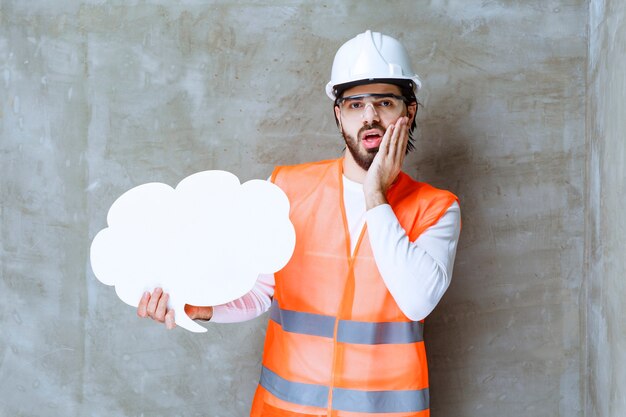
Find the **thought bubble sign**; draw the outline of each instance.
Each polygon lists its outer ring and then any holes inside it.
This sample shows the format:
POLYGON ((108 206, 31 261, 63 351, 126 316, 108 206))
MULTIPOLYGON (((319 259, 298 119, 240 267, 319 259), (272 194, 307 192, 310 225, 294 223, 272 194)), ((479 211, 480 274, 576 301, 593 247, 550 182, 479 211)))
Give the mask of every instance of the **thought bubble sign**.
POLYGON ((229 172, 215 170, 196 173, 184 179, 174 188, 162 183, 147 183, 131 189, 119 197, 110 208, 107 217, 108 227, 100 231, 92 241, 90 252, 91 266, 97 279, 107 285, 113 285, 120 300, 136 308, 143 293, 160 286, 170 295, 168 307, 174 309, 176 324, 193 332, 206 332, 205 328, 192 320, 184 313, 184 305, 214 306, 240 298, 252 289, 259 274, 271 274, 281 269, 289 261, 295 246, 295 231, 289 219, 289 202, 283 191, 271 182, 263 180, 252 180, 241 184, 238 178, 229 172))

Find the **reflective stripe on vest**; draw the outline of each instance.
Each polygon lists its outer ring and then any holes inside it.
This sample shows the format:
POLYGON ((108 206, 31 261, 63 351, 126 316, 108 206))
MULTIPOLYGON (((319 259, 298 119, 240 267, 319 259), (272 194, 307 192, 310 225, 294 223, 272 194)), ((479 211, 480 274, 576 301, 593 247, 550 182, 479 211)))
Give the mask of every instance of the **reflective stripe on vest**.
MULTIPOLYGON (((418 412, 429 408, 429 392, 427 388, 419 390, 369 391, 333 388, 333 409, 351 412, 380 413, 409 412, 418 412)), ((328 393, 329 387, 320 385, 291 382, 281 377, 267 368, 263 366, 260 381, 261 385, 275 396, 285 401, 310 406, 323 408, 327 407, 328 393)))
MULTIPOLYGON (((396 344, 422 342, 423 338, 423 323, 419 322, 365 322, 346 320, 338 320, 337 342, 357 344, 396 344)), ((311 335, 329 338, 333 338, 335 317, 325 315, 293 311, 282 309, 274 299, 270 312, 270 319, 280 325, 284 331, 295 333, 311 335)))

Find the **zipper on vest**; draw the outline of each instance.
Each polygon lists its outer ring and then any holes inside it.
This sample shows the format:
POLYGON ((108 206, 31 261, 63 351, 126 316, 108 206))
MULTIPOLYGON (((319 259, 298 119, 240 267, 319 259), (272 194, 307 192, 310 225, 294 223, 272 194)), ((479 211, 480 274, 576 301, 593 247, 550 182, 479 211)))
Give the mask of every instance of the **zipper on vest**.
POLYGON ((357 254, 366 231, 366 224, 362 230, 356 245, 354 254, 349 259, 348 273, 345 285, 339 310, 335 318, 335 322, 333 334, 333 354, 330 385, 329 387, 327 417, 332 416, 332 409, 333 391, 335 384, 335 379, 338 368, 341 364, 339 358, 340 356, 338 352, 339 348, 337 340, 339 320, 343 318, 347 319, 351 318, 351 314, 353 305, 355 287, 354 264, 356 260, 356 254, 357 254))
POLYGON ((354 265, 359 249, 367 228, 367 224, 363 225, 353 253, 351 250, 351 242, 345 209, 345 204, 343 196, 344 191, 343 189, 342 168, 341 164, 338 174, 340 207, 343 220, 347 254, 348 266, 348 273, 341 300, 335 320, 333 335, 333 353, 331 374, 328 397, 327 417, 332 417, 332 411, 333 391, 335 384, 335 379, 338 366, 338 347, 337 338, 339 321, 342 317, 346 318, 351 314, 354 298, 355 277, 354 274, 354 265))

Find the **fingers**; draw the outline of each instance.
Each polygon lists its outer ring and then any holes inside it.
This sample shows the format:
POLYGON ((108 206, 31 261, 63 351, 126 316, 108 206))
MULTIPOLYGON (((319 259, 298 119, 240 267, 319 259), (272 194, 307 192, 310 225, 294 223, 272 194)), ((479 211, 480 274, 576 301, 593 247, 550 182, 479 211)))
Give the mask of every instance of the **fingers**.
POLYGON ((147 313, 149 317, 153 318, 155 312, 159 301, 162 294, 162 289, 160 288, 156 288, 151 295, 148 302, 147 307, 147 313))
POLYGON ((394 134, 395 130, 395 126, 394 124, 390 124, 387 128, 380 145, 378 153, 383 154, 381 155, 385 156, 388 154, 394 134))
POLYGON ((396 130, 397 136, 395 144, 394 155, 397 161, 402 162, 406 154, 406 148, 408 141, 408 118, 402 117, 396 124, 396 130))
POLYGON ((391 162, 402 162, 405 154, 408 141, 408 127, 407 122, 408 118, 402 117, 397 120, 395 124, 389 125, 379 148, 379 153, 381 153, 384 158, 391 158, 391 162))
POLYGON ((137 315, 140 317, 144 318, 148 317, 147 310, 148 300, 149 302, 150 297, 150 293, 146 291, 143 295, 138 305, 137 310, 137 315))
POLYGON ((401 168, 403 162, 406 155, 406 148, 409 142, 409 126, 408 119, 404 117, 404 121, 402 124, 402 132, 400 135, 400 140, 396 149, 396 158, 399 162, 401 168))
POLYGON ((165 318, 165 325, 168 330, 174 329, 176 325, 175 322, 175 315, 174 310, 170 310, 166 313, 165 318))
POLYGON ((162 288, 156 288, 152 293, 148 292, 144 293, 137 307, 137 316, 144 318, 149 317, 161 323, 165 323, 167 329, 171 329, 175 327, 175 315, 174 310, 168 309, 169 294, 163 292, 162 288))
POLYGON ((156 308, 152 317, 157 321, 161 322, 161 323, 165 322, 165 317, 167 313, 167 303, 169 299, 169 294, 162 294, 157 304, 156 308))

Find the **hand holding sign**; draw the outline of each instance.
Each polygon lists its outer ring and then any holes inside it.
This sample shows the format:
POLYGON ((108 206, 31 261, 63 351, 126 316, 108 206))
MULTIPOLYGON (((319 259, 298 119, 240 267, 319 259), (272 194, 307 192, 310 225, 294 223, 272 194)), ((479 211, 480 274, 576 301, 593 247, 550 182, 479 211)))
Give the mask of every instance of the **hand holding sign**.
POLYGON ((148 183, 131 189, 118 198, 111 207, 107 217, 108 227, 97 234, 91 245, 91 264, 95 275, 103 284, 114 285, 120 300, 136 308, 143 293, 159 287, 169 294, 168 308, 176 310, 176 324, 190 331, 201 332, 207 331, 184 314, 184 304, 211 306, 226 303, 242 296, 252 289, 259 273, 271 274, 281 269, 291 257, 295 244, 295 232, 289 218, 289 203, 284 193, 275 185, 267 181, 253 180, 241 184, 236 176, 224 171, 205 171, 187 177, 174 189, 163 183, 148 183))

